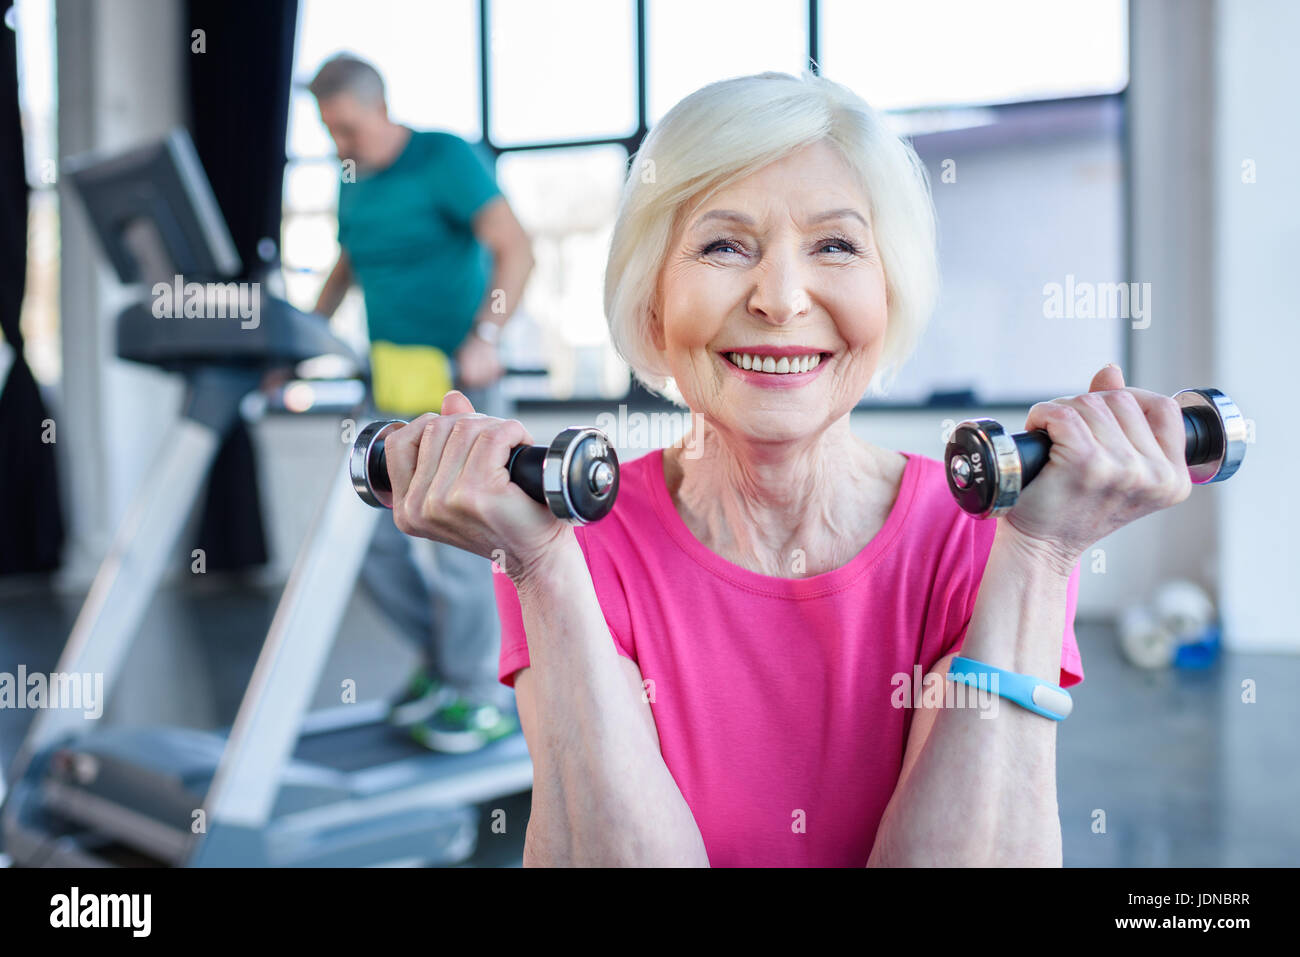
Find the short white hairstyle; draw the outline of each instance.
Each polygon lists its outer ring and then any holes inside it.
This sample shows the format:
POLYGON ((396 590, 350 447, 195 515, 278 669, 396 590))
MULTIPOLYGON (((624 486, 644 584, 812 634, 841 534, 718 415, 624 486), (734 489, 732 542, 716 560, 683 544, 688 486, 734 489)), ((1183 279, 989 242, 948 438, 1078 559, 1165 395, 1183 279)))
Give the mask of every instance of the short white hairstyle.
POLYGON ((911 146, 889 129, 879 114, 849 88, 806 70, 799 76, 769 71, 710 83, 682 99, 654 126, 633 158, 621 197, 604 275, 604 307, 614 348, 646 389, 684 406, 665 359, 651 336, 651 313, 660 274, 680 211, 698 195, 701 203, 726 186, 806 146, 825 140, 836 146, 854 172, 869 203, 871 227, 886 281, 888 320, 880 363, 867 394, 886 395, 902 365, 910 358, 930 318, 938 288, 935 217, 927 173, 911 146))

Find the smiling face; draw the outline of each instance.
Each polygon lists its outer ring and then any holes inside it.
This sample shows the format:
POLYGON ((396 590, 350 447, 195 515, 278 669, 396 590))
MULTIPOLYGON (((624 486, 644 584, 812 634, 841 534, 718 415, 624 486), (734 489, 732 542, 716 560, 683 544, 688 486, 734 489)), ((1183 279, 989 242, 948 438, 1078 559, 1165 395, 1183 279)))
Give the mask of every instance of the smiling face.
POLYGON ((656 346, 665 354, 673 378, 691 410, 707 415, 716 428, 767 441, 793 440, 816 434, 848 413, 865 393, 882 355, 887 320, 886 281, 872 234, 868 204, 850 168, 835 147, 824 141, 810 145, 721 190, 685 215, 678 224, 660 276, 653 329, 656 346))

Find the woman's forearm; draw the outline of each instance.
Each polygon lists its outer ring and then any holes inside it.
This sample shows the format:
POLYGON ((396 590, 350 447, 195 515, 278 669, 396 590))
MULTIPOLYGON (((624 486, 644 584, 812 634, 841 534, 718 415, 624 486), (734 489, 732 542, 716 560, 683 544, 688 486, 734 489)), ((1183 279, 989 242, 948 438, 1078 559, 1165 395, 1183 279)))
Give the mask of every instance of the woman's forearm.
MULTIPOLYGON (((881 820, 869 864, 880 866, 1061 866, 1062 858, 1055 771, 1056 722, 1027 710, 1006 699, 996 698, 996 717, 983 717, 976 707, 946 707, 939 709, 929 736, 909 774, 898 786, 881 820)), ((960 655, 1008 670, 1029 674, 1056 684, 1059 678, 1069 574, 1034 554, 1001 519, 960 655)))
POLYGON ((645 724, 644 701, 629 685, 599 605, 585 560, 575 539, 543 567, 516 582, 528 644, 536 723, 532 812, 525 844, 529 864, 597 866, 708 866, 708 859, 697 824, 662 758, 652 730, 645 724))

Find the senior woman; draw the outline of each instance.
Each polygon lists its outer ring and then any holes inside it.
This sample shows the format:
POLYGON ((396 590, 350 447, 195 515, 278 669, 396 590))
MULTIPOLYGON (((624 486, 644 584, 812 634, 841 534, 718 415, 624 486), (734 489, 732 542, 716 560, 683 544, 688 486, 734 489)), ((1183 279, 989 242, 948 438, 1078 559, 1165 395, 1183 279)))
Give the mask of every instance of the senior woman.
POLYGON ((525 865, 1060 865, 1061 845, 1055 786, 1055 721, 1006 701, 1002 708, 944 707, 943 696, 898 689, 922 673, 941 688, 955 654, 1067 687, 1084 677, 1072 629, 1079 558, 1092 543, 1135 518, 1183 500, 1189 492, 1181 415, 1173 399, 1126 386, 1117 367, 1098 371, 1087 393, 1033 405, 1025 426, 1051 435, 1050 461, 1006 517, 978 522, 954 505, 937 459, 875 447, 851 434, 849 414, 865 391, 884 392, 924 329, 936 285, 933 211, 923 167, 862 99, 826 78, 767 73, 710 84, 684 99, 650 132, 627 179, 607 264, 605 302, 613 341, 640 381, 692 409, 695 429, 683 442, 624 463, 618 502, 606 520, 581 528, 562 523, 508 481, 509 448, 534 439, 520 423, 479 415, 458 392, 387 442, 398 528, 502 560, 496 595, 503 623, 500 680, 513 687, 535 772, 525 865))

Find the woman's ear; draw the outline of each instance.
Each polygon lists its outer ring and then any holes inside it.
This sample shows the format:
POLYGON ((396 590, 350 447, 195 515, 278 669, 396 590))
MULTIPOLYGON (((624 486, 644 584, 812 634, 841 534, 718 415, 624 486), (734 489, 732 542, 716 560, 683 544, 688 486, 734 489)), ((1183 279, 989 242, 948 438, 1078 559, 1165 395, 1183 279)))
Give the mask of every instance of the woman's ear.
POLYGON ((657 310, 652 308, 650 312, 650 332, 653 343, 661 354, 665 351, 665 343, 662 326, 658 318, 657 310))
POLYGON ((659 307, 659 291, 657 287, 654 296, 649 308, 649 330, 652 342, 661 354, 666 351, 666 345, 659 307))

